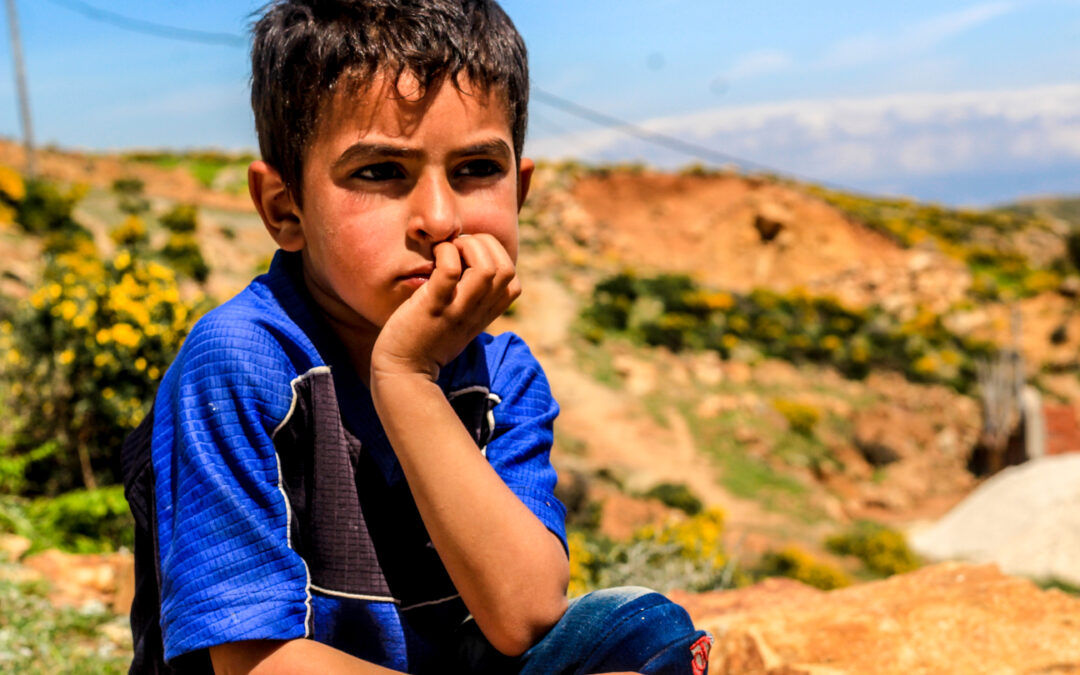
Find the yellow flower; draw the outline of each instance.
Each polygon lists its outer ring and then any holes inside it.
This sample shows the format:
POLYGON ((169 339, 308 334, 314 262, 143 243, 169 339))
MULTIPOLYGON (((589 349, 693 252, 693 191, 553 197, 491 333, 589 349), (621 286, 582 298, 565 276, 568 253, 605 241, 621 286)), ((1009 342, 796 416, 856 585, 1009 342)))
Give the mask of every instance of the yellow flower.
POLYGON ((12 349, 7 352, 6 357, 7 362, 11 365, 18 365, 22 360, 20 352, 16 349, 12 349))
POLYGON ((0 166, 0 192, 6 195, 13 201, 17 202, 24 199, 26 192, 25 183, 20 174, 13 169, 6 166, 0 166))
POLYGON ((59 363, 63 365, 67 365, 73 362, 75 358, 75 352, 71 349, 67 349, 58 354, 58 359, 59 363))
POLYGON ((128 251, 124 250, 117 255, 114 260, 114 266, 119 271, 126 269, 131 263, 131 256, 128 251))
POLYGON ((115 397, 115 391, 111 388, 106 387, 102 391, 102 397, 106 400, 110 400, 115 397))
POLYGON ((129 348, 133 348, 139 344, 140 336, 131 324, 125 322, 121 322, 114 325, 111 332, 112 339, 119 344, 129 348))
POLYGON ((59 303, 56 307, 54 311, 57 314, 65 321, 71 322, 78 312, 78 306, 71 300, 66 299, 59 303))
POLYGON ((145 358, 140 357, 135 360, 134 364, 137 370, 141 371, 145 370, 147 366, 147 362, 145 358))
POLYGON ((160 370, 156 366, 152 366, 147 370, 147 375, 153 380, 157 380, 160 374, 160 370))
POLYGON ((95 337, 98 344, 103 346, 110 342, 112 338, 110 331, 107 329, 103 328, 98 330, 95 337))

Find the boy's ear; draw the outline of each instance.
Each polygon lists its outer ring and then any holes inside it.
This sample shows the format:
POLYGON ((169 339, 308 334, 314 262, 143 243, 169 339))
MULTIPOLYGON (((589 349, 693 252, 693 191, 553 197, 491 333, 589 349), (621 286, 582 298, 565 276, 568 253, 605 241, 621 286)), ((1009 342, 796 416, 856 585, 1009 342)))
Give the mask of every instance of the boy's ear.
POLYGON ((533 174, 535 167, 533 160, 523 157, 520 162, 518 173, 518 211, 522 208, 530 187, 533 174))
POLYGON ((250 196, 266 228, 281 249, 288 251, 297 251, 303 248, 305 242, 301 219, 301 211, 296 205, 279 172, 264 161, 259 160, 251 163, 248 169, 248 180, 250 196))

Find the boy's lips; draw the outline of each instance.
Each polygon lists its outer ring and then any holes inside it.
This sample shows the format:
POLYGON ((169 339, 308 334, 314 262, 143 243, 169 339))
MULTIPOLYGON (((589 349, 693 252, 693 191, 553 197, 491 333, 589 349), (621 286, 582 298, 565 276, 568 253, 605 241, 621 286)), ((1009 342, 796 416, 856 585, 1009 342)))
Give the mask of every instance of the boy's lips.
POLYGON ((434 264, 431 263, 417 268, 398 277, 398 281, 405 283, 407 285, 417 287, 424 284, 430 277, 434 270, 434 264))

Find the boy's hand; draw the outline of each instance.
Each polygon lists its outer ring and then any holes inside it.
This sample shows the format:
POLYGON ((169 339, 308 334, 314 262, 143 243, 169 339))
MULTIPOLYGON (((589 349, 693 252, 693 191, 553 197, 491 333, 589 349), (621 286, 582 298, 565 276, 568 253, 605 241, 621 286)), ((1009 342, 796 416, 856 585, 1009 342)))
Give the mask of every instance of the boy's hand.
POLYGON ((521 288, 512 259, 502 245, 490 234, 462 235, 449 242, 441 242, 433 248, 435 268, 428 280, 392 314, 383 327, 372 351, 371 362, 372 375, 422 374, 435 381, 440 369, 455 357, 520 295, 521 288))

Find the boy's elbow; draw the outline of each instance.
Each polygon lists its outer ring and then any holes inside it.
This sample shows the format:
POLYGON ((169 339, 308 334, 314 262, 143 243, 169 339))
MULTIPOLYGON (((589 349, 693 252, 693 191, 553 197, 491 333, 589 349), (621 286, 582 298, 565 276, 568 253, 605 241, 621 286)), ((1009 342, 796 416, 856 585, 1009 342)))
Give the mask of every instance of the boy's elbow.
POLYGON ((540 641, 563 616, 567 608, 567 600, 564 594, 543 603, 536 603, 529 607, 527 611, 520 614, 514 620, 501 622, 490 634, 485 634, 492 646, 500 652, 511 657, 519 656, 540 641))

